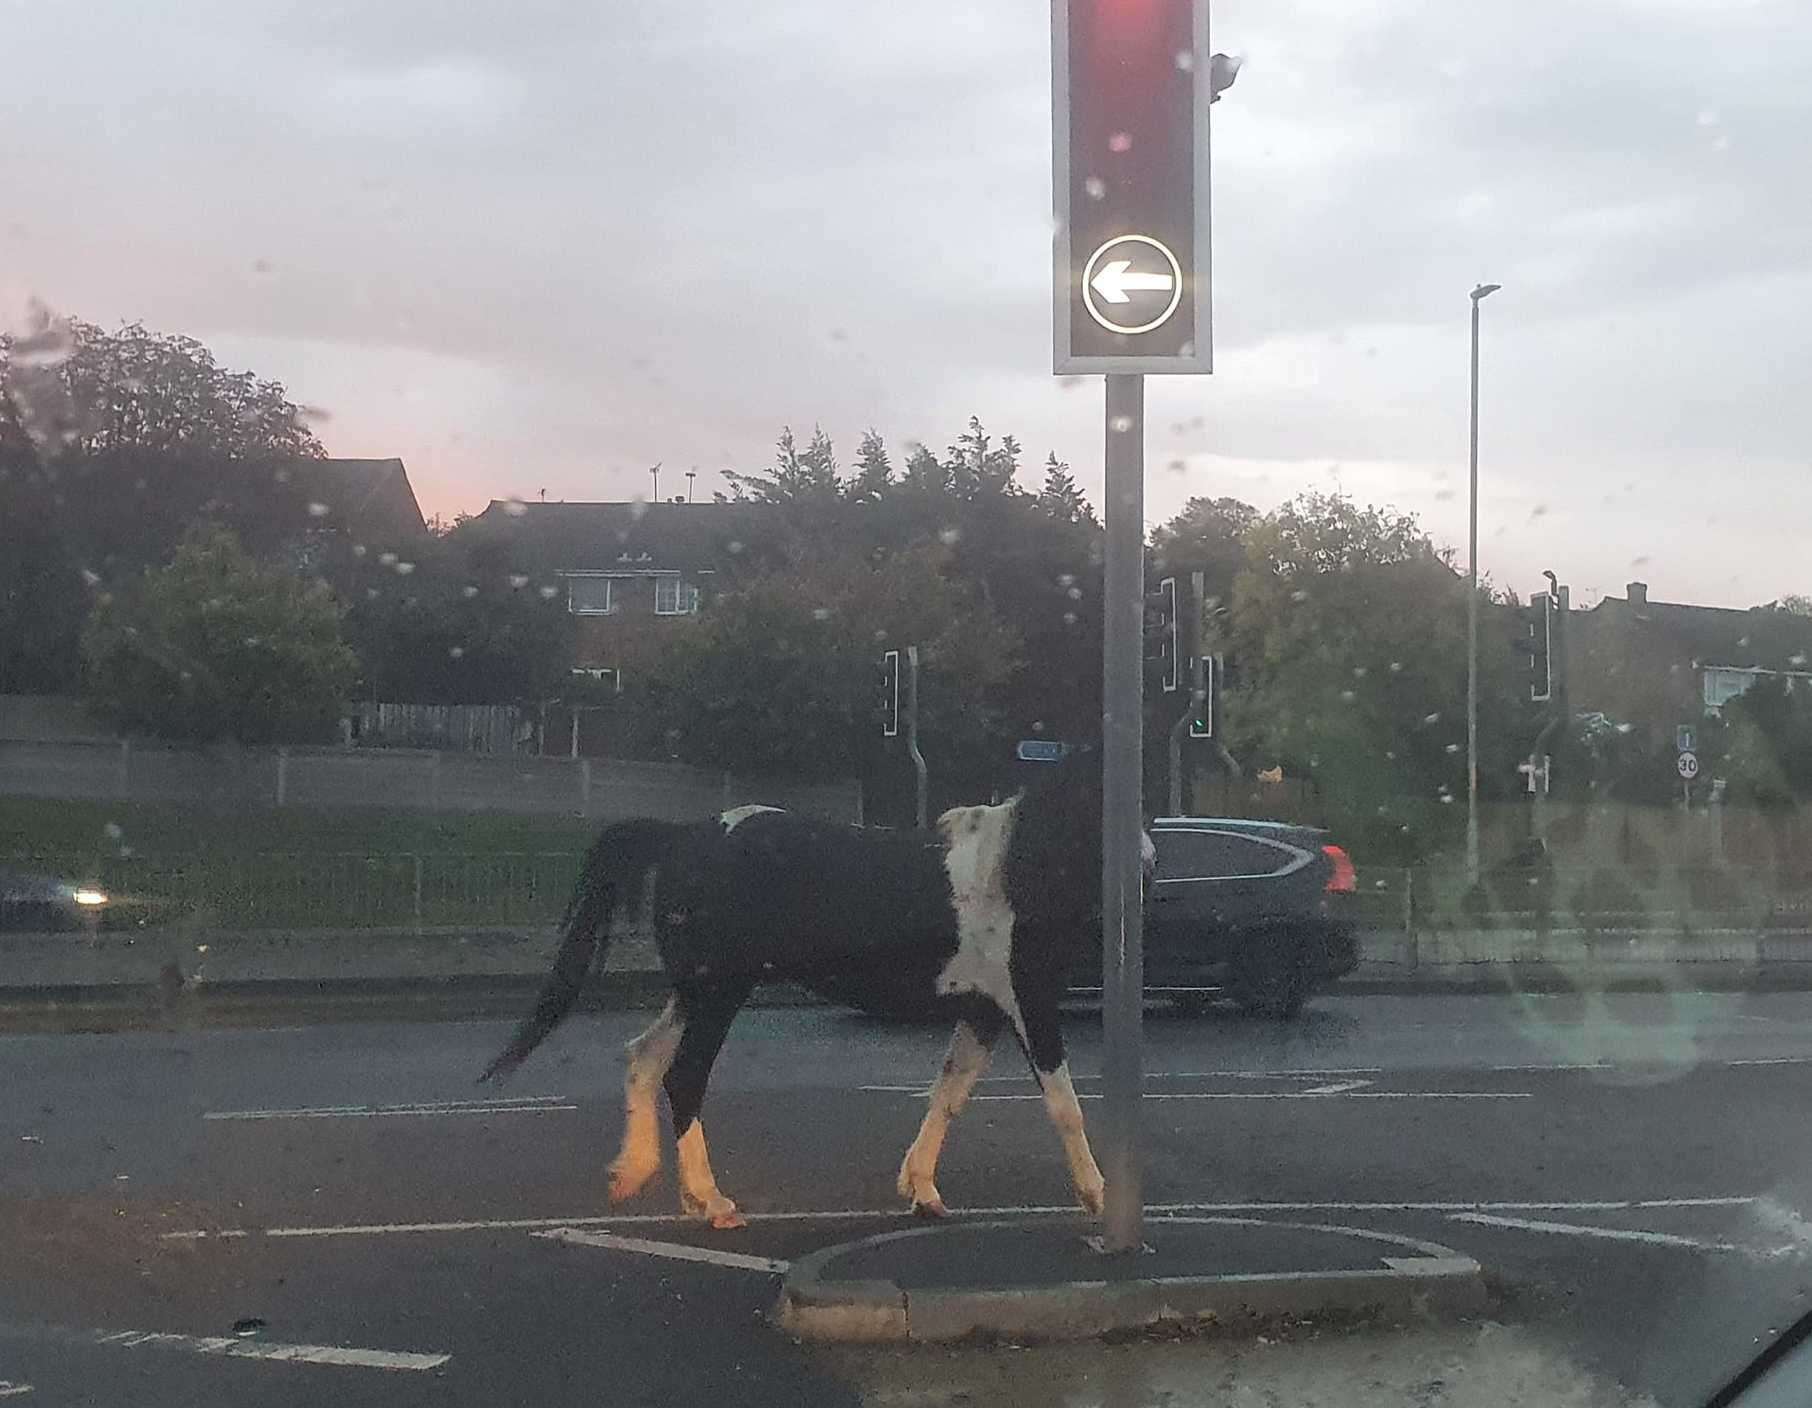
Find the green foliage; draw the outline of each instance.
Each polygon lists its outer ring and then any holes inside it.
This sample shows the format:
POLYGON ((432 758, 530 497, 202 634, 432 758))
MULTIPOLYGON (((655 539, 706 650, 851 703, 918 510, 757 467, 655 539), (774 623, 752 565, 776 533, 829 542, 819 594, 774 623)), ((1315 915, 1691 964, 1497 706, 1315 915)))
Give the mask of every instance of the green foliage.
POLYGON ((760 576, 721 598, 692 628, 671 634, 646 691, 648 708, 667 723, 674 753, 687 762, 756 773, 777 772, 816 777, 846 776, 859 765, 858 743, 870 728, 876 660, 883 649, 914 642, 922 647, 922 728, 949 757, 984 748, 999 714, 995 696, 1017 663, 1016 635, 963 584, 946 575, 939 551, 925 548, 872 563, 846 553, 813 566, 760 576))
POLYGON ((231 739, 244 743, 304 741, 330 736, 356 671, 356 660, 339 635, 339 608, 327 588, 260 565, 219 525, 199 525, 185 540, 169 566, 150 570, 126 592, 100 600, 81 638, 89 698, 97 713, 125 729, 188 742, 231 739))
POLYGON ((1724 705, 1724 716, 1729 728, 1729 743, 1723 766, 1733 799, 1771 809, 1787 808, 1812 798, 1812 687, 1799 680, 1792 689, 1784 678, 1760 678, 1746 692, 1724 705))

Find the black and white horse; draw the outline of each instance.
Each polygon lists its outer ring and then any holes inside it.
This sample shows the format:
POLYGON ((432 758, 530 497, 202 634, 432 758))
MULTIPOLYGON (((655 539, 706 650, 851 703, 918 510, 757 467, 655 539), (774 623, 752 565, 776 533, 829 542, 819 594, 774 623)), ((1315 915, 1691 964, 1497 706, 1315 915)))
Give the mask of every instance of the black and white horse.
POLYGON ((657 1021, 628 1046, 626 1133, 610 1174, 612 1202, 633 1196, 660 1170, 656 1088, 665 1085, 677 1146, 682 1209, 724 1229, 743 1225, 735 1205, 714 1182, 699 1116, 712 1064, 738 1011, 758 981, 784 979, 860 994, 866 984, 882 984, 892 1000, 912 991, 949 1008, 958 1021, 921 1127, 899 1170, 898 1191, 921 1216, 945 1215, 934 1176, 948 1124, 961 1112, 1002 1030, 1010 1030, 1031 1064, 1062 1143, 1078 1200, 1091 1213, 1102 1210, 1103 1180, 1087 1140, 1065 1057, 1058 1008, 1072 964, 1098 936, 1101 905, 1101 778, 1098 754, 1083 754, 1058 770, 1050 783, 997 805, 959 807, 943 814, 930 832, 890 832, 829 823, 766 807, 742 807, 693 825, 641 820, 608 825, 592 847, 563 923, 564 941, 536 1006, 482 1079, 514 1070, 569 1011, 616 918, 648 910, 672 996, 657 1021))

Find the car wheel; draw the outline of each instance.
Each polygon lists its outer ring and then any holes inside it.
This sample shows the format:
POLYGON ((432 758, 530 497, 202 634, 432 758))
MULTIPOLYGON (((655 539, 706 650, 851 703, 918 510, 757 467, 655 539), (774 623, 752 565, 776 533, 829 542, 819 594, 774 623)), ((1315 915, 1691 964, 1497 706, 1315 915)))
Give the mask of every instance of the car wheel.
POLYGON ((1310 986, 1302 964, 1303 950, 1301 942, 1292 936, 1278 936, 1276 944, 1253 950, 1235 964, 1231 989, 1236 1005, 1250 1014, 1281 1021, 1293 1020, 1300 1015, 1310 994, 1310 986))

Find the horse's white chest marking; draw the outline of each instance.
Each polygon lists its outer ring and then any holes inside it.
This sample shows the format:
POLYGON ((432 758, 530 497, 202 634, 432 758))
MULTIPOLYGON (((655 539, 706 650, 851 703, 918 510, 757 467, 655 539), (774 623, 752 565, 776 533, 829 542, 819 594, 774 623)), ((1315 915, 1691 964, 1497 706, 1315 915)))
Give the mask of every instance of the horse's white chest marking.
POLYGON ((938 993, 979 992, 993 999, 1019 1029, 1022 1023, 1013 994, 1009 966, 1014 919, 1005 891, 1006 856, 1018 799, 999 805, 956 808, 940 816, 938 824, 946 841, 945 862, 957 921, 958 947, 937 978, 938 993))
POLYGON ((758 814, 781 811, 780 808, 757 804, 748 804, 731 809, 721 814, 720 820, 726 834, 732 832, 741 823, 758 814))

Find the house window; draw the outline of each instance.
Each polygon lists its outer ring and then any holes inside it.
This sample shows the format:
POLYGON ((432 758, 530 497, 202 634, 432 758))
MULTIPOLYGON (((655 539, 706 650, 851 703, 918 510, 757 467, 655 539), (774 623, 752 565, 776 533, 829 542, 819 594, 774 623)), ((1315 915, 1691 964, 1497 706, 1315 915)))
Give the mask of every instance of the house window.
POLYGON ((573 676, 585 678, 600 682, 620 694, 622 690, 622 674, 619 669, 609 668, 574 667, 571 672, 573 676))
POLYGON ((660 576, 655 579, 655 612, 660 615, 689 614, 697 610, 698 594, 697 589, 685 584, 676 576, 660 576))
POLYGON ((614 610, 612 580, 605 577, 572 577, 568 579, 569 593, 569 610, 574 614, 596 615, 609 614, 614 610))

